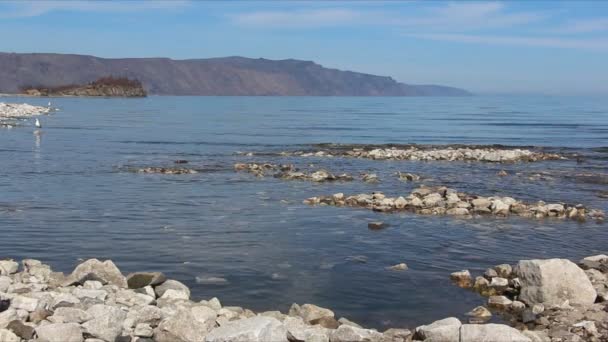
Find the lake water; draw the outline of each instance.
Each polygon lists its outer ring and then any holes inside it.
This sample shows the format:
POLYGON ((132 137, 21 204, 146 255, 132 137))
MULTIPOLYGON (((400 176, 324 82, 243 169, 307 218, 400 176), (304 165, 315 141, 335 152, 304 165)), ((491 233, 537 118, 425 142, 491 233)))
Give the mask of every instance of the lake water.
MULTIPOLYGON (((217 297, 226 305, 237 305, 257 310, 287 310, 292 302, 315 304, 333 309, 337 315, 380 329, 390 326, 410 327, 452 315, 459 317, 484 301, 480 296, 450 284, 449 273, 466 268, 476 273, 499 263, 514 263, 522 258, 578 257, 607 252, 608 230, 605 224, 552 220, 431 217, 412 214, 383 214, 356 208, 311 207, 301 203, 307 197, 343 192, 349 194, 378 190, 390 195, 408 194, 418 183, 401 183, 393 174, 400 170, 426 176, 428 185, 441 184, 474 194, 510 196, 526 200, 563 201, 608 210, 605 196, 608 189, 608 98, 553 97, 378 98, 260 97, 152 97, 144 99, 51 99, 60 111, 42 118, 43 128, 36 136, 30 121, 23 127, 0 130, 0 257, 37 258, 67 273, 83 258, 113 259, 123 272, 150 270, 160 271, 191 286, 194 299, 217 297), (236 154, 241 151, 273 152, 314 148, 310 143, 346 143, 494 144, 548 146, 551 151, 582 154, 584 162, 572 160, 499 165, 489 163, 382 161, 334 158, 284 158, 274 155, 247 157, 236 154), (252 161, 291 163, 304 168, 311 163, 337 173, 377 172, 380 184, 353 182, 321 184, 257 177, 233 171, 233 163, 252 161), (185 159, 202 172, 191 175, 155 175, 126 172, 127 167, 172 166, 175 159, 185 159), (368 230, 367 222, 379 219, 391 225, 380 232, 368 230), (410 269, 404 272, 386 271, 385 266, 406 262, 410 269), (351 256, 366 256, 366 264, 347 260, 351 256), (209 277, 225 278, 223 283, 203 281, 209 277), (495 175, 501 168, 510 172, 506 178, 495 175), (532 175, 547 172, 539 179, 532 175)), ((0 101, 45 104, 49 99, 4 98, 0 101)))

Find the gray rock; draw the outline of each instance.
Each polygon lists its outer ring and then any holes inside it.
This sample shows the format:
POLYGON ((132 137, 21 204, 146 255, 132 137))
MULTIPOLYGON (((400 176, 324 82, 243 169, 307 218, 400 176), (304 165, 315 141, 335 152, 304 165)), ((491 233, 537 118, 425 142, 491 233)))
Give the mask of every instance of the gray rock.
POLYGON ((99 300, 100 301, 104 301, 106 298, 108 294, 106 291, 102 290, 85 289, 81 288, 78 288, 74 290, 73 294, 78 298, 82 300, 86 298, 99 300))
POLYGON ((267 342, 265 341, 287 342, 287 331, 280 321, 270 317, 257 316, 251 318, 243 319, 230 322, 218 328, 212 330, 205 338, 205 342, 267 342))
POLYGON ((96 338, 99 338, 109 342, 113 342, 121 334, 123 322, 125 321, 127 314, 126 312, 117 307, 100 304, 96 304, 87 310, 87 314, 94 318, 82 324, 82 327, 86 333, 96 338))
POLYGON ((215 312, 211 315, 208 310, 214 311, 207 307, 201 305, 193 308, 187 308, 183 307, 177 311, 174 315, 162 320, 154 332, 155 339, 159 342, 180 342, 203 341, 208 332, 212 329, 215 324, 215 312))
POLYGON ((355 327, 347 325, 343 325, 334 330, 330 335, 330 342, 348 342, 355 341, 370 342, 374 342, 381 341, 384 335, 375 330, 365 329, 355 327))
POLYGON ((553 306, 558 306, 563 305, 568 300, 570 304, 589 305, 593 304, 597 296, 597 294, 591 282, 582 269, 567 259, 549 259, 547 260, 523 260, 518 263, 517 270, 517 275, 521 281, 520 300, 530 305, 538 303, 553 306))
POLYGON ((436 321, 428 325, 424 325, 416 328, 414 337, 430 342, 460 342, 460 332, 461 322, 457 318, 452 317, 436 321))
POLYGON ((111 260, 107 260, 102 262, 97 259, 90 259, 78 265, 74 270, 67 278, 64 285, 82 284, 88 280, 96 280, 101 282, 104 284, 110 284, 115 285, 121 288, 126 288, 128 287, 126 279, 111 260))
POLYGON ((21 340, 22 339, 11 331, 6 329, 0 329, 0 341, 5 342, 20 342, 21 340))
POLYGON ((531 342, 531 340, 515 329, 506 325, 489 323, 491 324, 464 324, 460 329, 460 341, 465 342, 531 342))
POLYGON ((157 286, 161 284, 167 280, 164 274, 160 272, 137 272, 129 274, 126 278, 129 288, 133 289, 142 288, 149 285, 152 286, 157 286))
POLYGON ((60 307, 71 307, 79 304, 82 302, 77 297, 71 294, 65 293, 59 295, 55 298, 51 307, 54 309, 60 307))
POLYGON ((182 283, 176 280, 166 280, 160 285, 155 287, 154 289, 157 297, 162 297, 165 292, 170 289, 175 291, 182 292, 189 298, 190 298, 190 291, 188 287, 182 283))
MULTIPOLYGON (((22 321, 18 320, 14 320, 8 324, 7 329, 11 331, 21 338, 26 339, 24 340, 29 340, 33 338, 35 332, 34 327, 24 324, 22 321)), ((3 340, 1 339, 0 339, 1 342, 3 340)))
POLYGON ((37 335, 40 340, 51 342, 80 342, 84 341, 82 331, 80 325, 73 323, 56 323, 52 324, 41 325, 35 329, 37 335))
POLYGON ((156 306, 150 305, 146 305, 144 306, 140 306, 130 309, 127 315, 127 320, 131 320, 134 326, 140 323, 146 323, 155 326, 161 321, 162 317, 162 310, 156 306))

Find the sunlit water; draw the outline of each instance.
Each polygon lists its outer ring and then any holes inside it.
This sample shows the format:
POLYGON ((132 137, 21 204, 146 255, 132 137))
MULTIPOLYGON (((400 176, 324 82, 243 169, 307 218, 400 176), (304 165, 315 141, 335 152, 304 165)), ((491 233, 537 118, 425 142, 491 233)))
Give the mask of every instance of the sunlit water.
MULTIPOLYGON (((483 302, 481 297, 451 285, 448 273, 466 268, 476 272, 500 263, 513 263, 522 258, 579 257, 607 251, 608 225, 551 220, 431 217, 412 214, 383 214, 355 208, 310 207, 301 203, 307 197, 343 192, 347 194, 380 190, 389 195, 407 195, 418 183, 402 183, 393 175, 397 171, 413 172, 426 178, 425 184, 443 184, 471 193, 486 195, 500 194, 528 200, 566 201, 606 210, 608 147, 608 100, 599 98, 547 97, 384 98, 154 97, 143 99, 51 99, 60 111, 42 118, 43 129, 36 135, 31 121, 21 127, 0 130, 0 257, 41 259, 61 271, 70 272, 79 260, 93 257, 114 260, 123 272, 150 270, 160 271, 189 285, 196 299, 218 296, 225 305, 237 305, 257 310, 287 310, 292 302, 313 303, 334 309, 336 314, 373 327, 412 326, 452 315, 459 316, 483 302), (384 161, 332 158, 283 158, 276 156, 245 157, 235 154, 240 151, 273 152, 311 148, 310 143, 354 143, 493 144, 548 146, 558 152, 583 154, 582 164, 574 160, 502 165, 485 163, 384 161), (311 163, 337 173, 376 172, 382 181, 378 185, 355 182, 321 184, 256 177, 232 171, 234 162, 265 161, 307 167, 311 163), (125 166, 169 166, 178 158, 203 171, 193 175, 150 175, 125 172, 125 166), (367 221, 381 220, 391 225, 382 231, 368 231, 367 221), (404 272, 387 271, 385 267, 405 261, 410 269, 404 272), (539 172, 549 172, 545 179, 529 180, 529 176, 539 172), (348 261, 347 257, 365 256, 367 263, 348 261), (511 174, 505 178, 495 175, 502 168, 511 174), (205 280, 209 277, 225 278, 225 282, 205 280), (573 176, 589 172, 593 177, 573 176)), ((49 99, 4 98, 0 101, 45 104, 49 99)))

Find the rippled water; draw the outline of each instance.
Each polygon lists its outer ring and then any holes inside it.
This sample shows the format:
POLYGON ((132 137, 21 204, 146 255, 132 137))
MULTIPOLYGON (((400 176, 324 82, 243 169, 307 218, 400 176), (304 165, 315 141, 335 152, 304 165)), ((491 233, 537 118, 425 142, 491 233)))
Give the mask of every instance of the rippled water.
MULTIPOLYGON (((304 198, 338 192, 355 193, 379 190, 391 195, 407 194, 420 183, 402 183, 393 175, 397 171, 413 172, 426 178, 425 184, 444 184, 470 193, 506 195, 521 199, 578 202, 607 211, 608 126, 608 99, 567 97, 367 98, 269 97, 152 97, 144 99, 52 99, 60 111, 42 119, 43 129, 36 135, 30 121, 23 127, 0 130, 0 249, 2 257, 42 259, 61 271, 71 271, 80 258, 112 258, 123 271, 158 270, 191 286, 195 298, 219 297, 224 304, 244 306, 256 310, 287 310, 291 302, 313 303, 334 309, 338 315, 378 328, 389 326, 411 326, 452 315, 460 316, 483 301, 479 296, 451 285, 448 273, 465 268, 478 272, 487 267, 524 258, 568 257, 575 258, 607 251, 608 225, 554 220, 431 217, 412 214, 383 214, 355 208, 311 207, 301 204, 304 198), (276 156, 243 157, 235 153, 241 151, 273 152, 311 148, 310 143, 355 143, 494 144, 548 146, 550 150, 583 155, 582 164, 575 160, 501 165, 487 163, 383 161, 334 158, 283 158, 276 156), (321 184, 265 178, 233 172, 232 164, 247 161, 290 162, 304 168, 311 163, 337 173, 377 172, 382 182, 376 185, 359 182, 321 184), (191 161, 186 166, 204 170, 194 175, 155 175, 124 172, 126 166, 170 166, 177 158, 191 161), (368 231, 367 221, 381 220, 391 225, 382 231, 368 231), (410 269, 404 272, 390 272, 384 268, 404 261, 410 269), (348 260, 352 256, 365 256, 365 264, 348 260), (495 175, 501 168, 510 172, 508 178, 495 175)), ((1 101, 43 104, 47 99, 5 99, 1 101)))

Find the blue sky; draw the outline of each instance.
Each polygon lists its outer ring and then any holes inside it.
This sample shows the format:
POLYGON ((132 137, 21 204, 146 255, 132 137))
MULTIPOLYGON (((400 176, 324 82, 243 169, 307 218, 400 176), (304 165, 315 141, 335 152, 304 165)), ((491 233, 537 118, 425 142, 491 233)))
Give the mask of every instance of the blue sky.
POLYGON ((482 93, 608 94, 608 1, 518 1, 464 2, 421 1, 326 1, 219 2, 178 0, 168 1, 16 1, 0 0, 0 52, 47 52, 89 54, 104 57, 169 57, 177 59, 218 57, 235 55, 276 59, 292 58, 315 61, 325 66, 390 76, 405 83, 451 85, 482 93))

